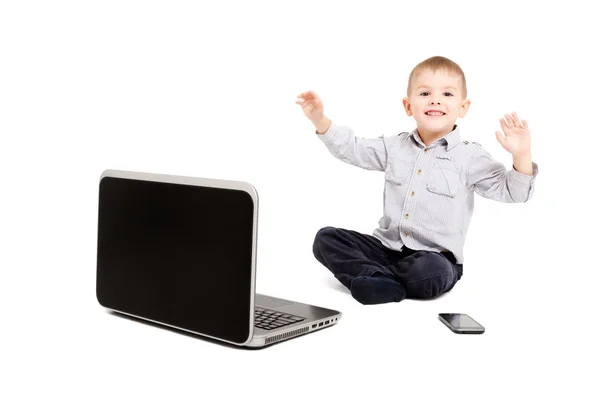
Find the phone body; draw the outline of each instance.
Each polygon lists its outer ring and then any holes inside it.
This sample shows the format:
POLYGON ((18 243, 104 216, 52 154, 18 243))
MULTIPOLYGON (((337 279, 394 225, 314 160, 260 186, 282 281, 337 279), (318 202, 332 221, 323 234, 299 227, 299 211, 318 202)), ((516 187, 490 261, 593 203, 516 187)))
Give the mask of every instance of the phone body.
POLYGON ((440 313, 439 316, 440 321, 443 323, 454 332, 460 334, 481 334, 485 332, 485 328, 468 315, 460 313, 440 313))

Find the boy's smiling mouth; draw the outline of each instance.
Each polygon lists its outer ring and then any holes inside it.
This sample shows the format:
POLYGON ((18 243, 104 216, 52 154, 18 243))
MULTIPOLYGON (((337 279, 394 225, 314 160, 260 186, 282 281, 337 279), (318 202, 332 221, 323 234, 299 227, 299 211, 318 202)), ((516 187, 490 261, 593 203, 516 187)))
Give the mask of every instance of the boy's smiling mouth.
POLYGON ((429 116, 436 116, 434 117, 444 116, 446 113, 439 111, 426 111, 425 114, 429 116))

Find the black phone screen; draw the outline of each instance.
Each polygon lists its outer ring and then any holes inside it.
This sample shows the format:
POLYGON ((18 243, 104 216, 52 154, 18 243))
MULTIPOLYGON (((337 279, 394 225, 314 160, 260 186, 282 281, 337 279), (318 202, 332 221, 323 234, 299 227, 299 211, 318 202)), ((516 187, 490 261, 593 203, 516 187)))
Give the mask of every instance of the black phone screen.
POLYGON ((465 329, 468 330, 478 330, 483 329, 482 325, 478 323, 469 316, 465 314, 453 313, 444 313, 439 316, 443 318, 454 328, 461 330, 465 329))

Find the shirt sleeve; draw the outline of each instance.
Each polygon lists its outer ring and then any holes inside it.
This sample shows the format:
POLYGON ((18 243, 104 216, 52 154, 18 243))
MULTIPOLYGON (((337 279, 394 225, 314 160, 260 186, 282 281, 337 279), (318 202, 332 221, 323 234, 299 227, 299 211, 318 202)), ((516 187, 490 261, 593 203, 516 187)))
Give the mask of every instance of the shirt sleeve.
POLYGON ((538 172, 538 165, 532 161, 533 169, 533 175, 529 175, 519 172, 512 166, 510 170, 507 170, 504 164, 492 158, 489 153, 479 146, 479 148, 471 160, 467 174, 467 182, 469 187, 482 197, 506 203, 522 203, 528 201, 533 195, 535 182, 538 172))
POLYGON ((354 131, 347 127, 331 123, 329 129, 323 134, 316 134, 323 141, 330 152, 337 158, 345 162, 364 169, 372 170, 385 171, 387 160, 387 151, 385 146, 383 137, 368 139, 356 137, 354 131))

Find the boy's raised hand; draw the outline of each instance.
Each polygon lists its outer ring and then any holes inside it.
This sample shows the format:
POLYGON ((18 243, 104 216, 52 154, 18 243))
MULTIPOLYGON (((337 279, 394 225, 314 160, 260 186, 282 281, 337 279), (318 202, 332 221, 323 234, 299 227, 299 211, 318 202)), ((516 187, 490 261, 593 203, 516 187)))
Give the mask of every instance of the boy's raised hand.
POLYGON ((311 90, 304 92, 297 96, 296 103, 300 105, 306 117, 310 120, 315 124, 324 119, 324 109, 323 104, 320 98, 311 90))
POLYGON ((500 131, 496 131, 496 136, 502 147, 516 157, 528 155, 531 149, 531 135, 526 121, 524 120, 520 121, 515 111, 510 114, 505 114, 504 118, 499 118, 501 127, 504 132, 504 137, 500 131))

